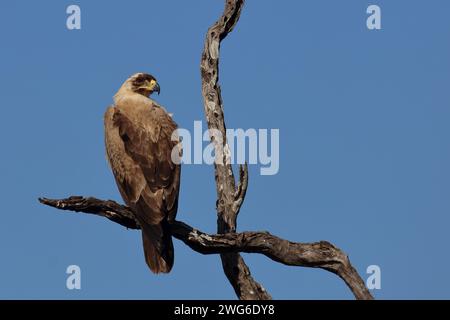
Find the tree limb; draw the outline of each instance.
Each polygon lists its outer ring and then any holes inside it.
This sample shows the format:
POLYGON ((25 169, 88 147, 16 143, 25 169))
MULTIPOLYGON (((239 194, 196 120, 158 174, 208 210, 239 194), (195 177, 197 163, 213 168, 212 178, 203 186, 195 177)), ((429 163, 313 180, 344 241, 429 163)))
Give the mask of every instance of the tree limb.
MULTIPOLYGON (((319 268, 332 272, 342 278, 353 293, 357 299, 372 299, 371 295, 365 286, 364 282, 352 266, 346 254, 330 243, 325 241, 313 243, 297 243, 288 241, 275 236, 267 232, 247 232, 210 235, 193 228, 183 222, 175 221, 171 226, 172 235, 183 242, 198 253, 205 254, 224 254, 244 252, 262 254, 275 261, 286 265, 319 268)), ((42 198, 38 199, 41 203, 59 209, 87 213, 104 217, 130 229, 140 229, 139 223, 134 218, 132 210, 128 207, 110 200, 106 201, 91 197, 87 198, 77 196, 58 200, 42 198)))
MULTIPOLYGON (((214 25, 210 27, 207 33, 201 60, 202 93, 206 118, 210 132, 220 132, 220 139, 211 135, 211 141, 215 143, 216 158, 215 175, 217 194, 217 205, 218 233, 235 232, 237 216, 245 197, 245 192, 247 187, 248 175, 247 167, 241 168, 241 180, 238 188, 236 188, 233 170, 229 160, 230 151, 226 139, 226 130, 221 93, 219 82, 219 61, 221 41, 231 32, 238 21, 245 0, 226 0, 223 15, 214 25)), ((245 300, 266 300, 272 298, 265 289, 257 282, 253 278, 247 265, 239 254, 229 253, 220 255, 224 272, 239 298, 245 300)))

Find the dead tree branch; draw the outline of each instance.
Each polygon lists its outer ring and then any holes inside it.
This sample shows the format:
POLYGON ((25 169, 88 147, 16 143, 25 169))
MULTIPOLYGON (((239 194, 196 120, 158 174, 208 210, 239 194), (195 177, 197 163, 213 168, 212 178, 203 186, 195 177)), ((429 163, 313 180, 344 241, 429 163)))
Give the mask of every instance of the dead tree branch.
MULTIPOLYGON (((244 252, 262 254, 275 261, 290 266, 321 268, 331 272, 342 278, 353 293, 357 299, 373 299, 363 281, 351 264, 346 254, 330 243, 325 241, 313 243, 297 243, 288 241, 275 236, 267 232, 247 232, 210 235, 195 229, 180 221, 175 221, 171 226, 171 230, 174 237, 182 241, 195 251, 204 254, 224 254, 244 252)), ((41 203, 58 209, 92 214, 104 217, 127 228, 134 229, 140 229, 139 223, 135 219, 131 209, 110 200, 106 201, 93 198, 75 197, 57 200, 42 198, 38 199, 41 203)))
MULTIPOLYGON (((231 32, 238 21, 245 0, 227 0, 222 17, 208 30, 201 59, 201 68, 202 90, 206 118, 210 132, 220 132, 220 137, 211 135, 211 141, 215 143, 216 156, 215 175, 217 194, 217 207, 218 233, 222 234, 236 232, 237 215, 244 200, 248 181, 248 171, 247 166, 241 167, 240 181, 237 189, 232 167, 229 161, 229 149, 226 138, 226 128, 223 109, 223 104, 219 82, 219 62, 221 41, 231 32)), ((271 297, 263 287, 253 279, 249 269, 240 255, 236 253, 221 254, 222 265, 225 273, 239 298, 244 300, 265 299, 271 299, 271 297)))

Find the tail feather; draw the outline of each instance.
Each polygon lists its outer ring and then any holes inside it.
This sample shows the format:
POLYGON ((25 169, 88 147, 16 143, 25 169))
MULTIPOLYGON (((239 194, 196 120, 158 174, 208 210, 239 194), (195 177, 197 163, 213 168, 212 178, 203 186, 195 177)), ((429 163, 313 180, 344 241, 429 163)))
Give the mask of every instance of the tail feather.
POLYGON ((153 273, 169 273, 173 267, 174 261, 174 251, 172 239, 169 231, 164 229, 164 225, 160 224, 158 225, 147 225, 143 228, 142 235, 145 259, 147 264, 153 273))

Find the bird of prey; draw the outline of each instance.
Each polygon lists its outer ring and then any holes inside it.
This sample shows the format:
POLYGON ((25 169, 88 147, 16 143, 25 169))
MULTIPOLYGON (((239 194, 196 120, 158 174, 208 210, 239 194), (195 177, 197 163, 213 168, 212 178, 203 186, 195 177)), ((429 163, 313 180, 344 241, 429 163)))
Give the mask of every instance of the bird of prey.
POLYGON ((153 273, 169 273, 174 263, 174 252, 169 223, 174 220, 177 212, 180 181, 180 166, 178 160, 173 162, 172 155, 181 156, 181 148, 176 134, 177 124, 172 120, 172 116, 161 106, 151 99, 150 95, 155 92, 160 93, 159 85, 153 76, 143 73, 137 73, 126 80, 114 97, 114 106, 110 106, 107 110, 104 118, 106 151, 108 160, 121 195, 126 204, 133 210, 135 217, 142 229, 143 246, 146 262, 153 273))

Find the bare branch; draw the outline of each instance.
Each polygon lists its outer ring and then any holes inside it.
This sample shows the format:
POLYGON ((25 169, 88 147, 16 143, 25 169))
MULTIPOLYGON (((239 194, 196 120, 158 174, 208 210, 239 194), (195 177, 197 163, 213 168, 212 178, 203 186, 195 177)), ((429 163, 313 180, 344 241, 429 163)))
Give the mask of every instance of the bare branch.
POLYGON ((235 194, 234 211, 236 216, 238 215, 241 207, 245 198, 248 186, 248 166, 246 162, 244 166, 240 165, 239 169, 240 171, 239 179, 239 183, 235 194))
MULTIPOLYGON (((238 200, 235 198, 236 190, 235 180, 232 167, 228 160, 229 150, 226 138, 226 130, 221 93, 219 82, 219 61, 221 41, 231 32, 238 21, 245 0, 226 0, 223 15, 214 25, 210 27, 207 33, 201 60, 202 93, 204 101, 204 107, 206 118, 210 132, 219 131, 222 138, 222 142, 210 137, 215 144, 217 158, 221 164, 215 164, 215 173, 217 196, 218 233, 235 232, 237 216, 245 196, 246 185, 242 185, 238 200)), ((252 278, 249 268, 239 254, 222 254, 221 258, 224 271, 239 298, 244 300, 251 299, 266 300, 272 298, 261 285, 252 278)))
POLYGON ((234 176, 232 167, 227 158, 228 152, 228 148, 226 136, 226 130, 221 93, 219 82, 219 58, 221 41, 232 31, 240 16, 241 10, 244 4, 244 0, 227 0, 224 12, 221 18, 208 30, 205 41, 201 62, 202 93, 204 101, 204 108, 206 118, 210 132, 218 131, 221 135, 221 139, 211 138, 216 147, 216 156, 219 158, 215 166, 217 197, 217 205, 219 224, 219 232, 222 233, 235 231, 236 225, 236 215, 233 209, 234 205, 236 189, 234 176))
POLYGON ((131 229, 141 229, 140 225, 134 217, 133 211, 128 207, 111 200, 102 200, 92 197, 73 196, 63 199, 56 199, 38 198, 39 202, 45 205, 53 207, 62 210, 80 212, 96 215, 104 217, 125 227, 131 229))
MULTIPOLYGON (((364 281, 360 278, 357 272, 352 266, 346 254, 330 243, 325 241, 313 243, 297 243, 288 241, 275 236, 267 232, 247 232, 210 235, 193 228, 183 222, 175 221, 171 226, 171 230, 174 237, 182 241, 192 249, 202 254, 224 254, 241 252, 262 254, 275 261, 290 266, 321 268, 336 274, 341 277, 352 291, 357 299, 372 299, 371 295, 364 285, 364 281)), ((90 197, 86 198, 77 196, 58 200, 39 198, 40 203, 60 209, 92 214, 104 217, 130 229, 140 229, 139 224, 134 220, 132 210, 111 200, 105 201, 90 197)))

